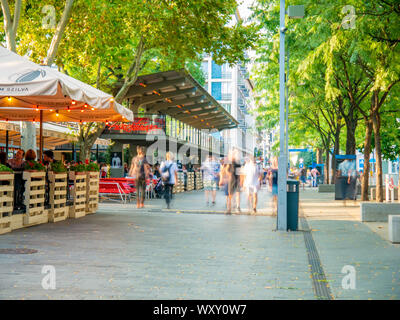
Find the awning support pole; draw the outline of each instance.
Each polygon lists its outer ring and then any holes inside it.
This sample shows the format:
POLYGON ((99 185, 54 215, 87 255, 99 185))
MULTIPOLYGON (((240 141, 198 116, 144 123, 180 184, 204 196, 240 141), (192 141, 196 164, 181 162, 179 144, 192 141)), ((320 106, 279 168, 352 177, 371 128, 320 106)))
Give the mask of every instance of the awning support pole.
POLYGON ((39 161, 42 161, 43 157, 43 110, 40 110, 40 131, 39 148, 39 161))
POLYGON ((6 130, 6 152, 7 158, 8 160, 9 145, 9 132, 10 131, 6 130))

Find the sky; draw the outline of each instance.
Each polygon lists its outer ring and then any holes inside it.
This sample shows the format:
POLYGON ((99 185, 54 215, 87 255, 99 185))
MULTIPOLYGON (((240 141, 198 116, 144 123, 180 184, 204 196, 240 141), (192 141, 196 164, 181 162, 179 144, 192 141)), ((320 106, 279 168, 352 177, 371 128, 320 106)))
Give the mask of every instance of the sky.
POLYGON ((237 0, 237 1, 239 4, 239 10, 240 14, 244 21, 246 19, 250 16, 251 12, 252 11, 247 8, 250 7, 255 0, 237 0))

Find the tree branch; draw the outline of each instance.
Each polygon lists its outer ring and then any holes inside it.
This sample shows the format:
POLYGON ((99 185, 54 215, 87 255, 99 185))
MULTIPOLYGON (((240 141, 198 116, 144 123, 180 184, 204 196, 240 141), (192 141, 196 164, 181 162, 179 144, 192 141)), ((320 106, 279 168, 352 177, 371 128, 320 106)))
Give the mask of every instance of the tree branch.
POLYGON ((21 10, 22 0, 15 0, 14 17, 13 24, 12 29, 13 27, 13 33, 14 39, 16 36, 18 27, 20 18, 20 14, 21 10))
POLYGON ((64 8, 63 14, 59 23, 56 30, 49 48, 47 56, 45 61, 46 65, 51 66, 53 63, 57 54, 58 48, 64 33, 67 24, 72 11, 74 0, 66 0, 66 4, 64 8))

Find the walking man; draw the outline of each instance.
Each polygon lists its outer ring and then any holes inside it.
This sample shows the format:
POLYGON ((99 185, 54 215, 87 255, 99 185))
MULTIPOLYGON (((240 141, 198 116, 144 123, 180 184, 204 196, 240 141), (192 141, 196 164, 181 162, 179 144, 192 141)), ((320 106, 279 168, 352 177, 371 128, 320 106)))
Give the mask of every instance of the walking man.
POLYGON ((170 209, 170 205, 172 197, 172 193, 173 187, 178 179, 177 174, 178 169, 177 165, 174 161, 174 156, 172 152, 167 152, 166 157, 166 161, 161 163, 160 170, 161 177, 164 185, 164 196, 166 201, 167 207, 167 209, 170 209))
POLYGON ((219 166, 218 162, 216 162, 213 156, 209 155, 206 160, 201 167, 201 170, 203 170, 203 181, 205 193, 206 203, 207 206, 209 206, 209 196, 211 193, 211 198, 212 200, 211 205, 214 206, 216 202, 216 197, 217 185, 219 174, 219 166))
POLYGON ((131 169, 129 175, 134 177, 136 185, 137 208, 143 208, 144 204, 146 185, 146 179, 152 178, 150 166, 145 156, 146 152, 145 147, 141 146, 137 146, 137 156, 132 159, 131 169))
POLYGON ((318 186, 317 183, 317 178, 319 174, 319 171, 315 168, 314 167, 311 171, 312 181, 312 185, 313 187, 317 187, 318 186))
POLYGON ((243 185, 248 197, 248 208, 250 212, 256 213, 257 201, 257 193, 261 186, 262 175, 260 169, 256 164, 253 156, 250 156, 243 169, 244 176, 245 176, 243 185))

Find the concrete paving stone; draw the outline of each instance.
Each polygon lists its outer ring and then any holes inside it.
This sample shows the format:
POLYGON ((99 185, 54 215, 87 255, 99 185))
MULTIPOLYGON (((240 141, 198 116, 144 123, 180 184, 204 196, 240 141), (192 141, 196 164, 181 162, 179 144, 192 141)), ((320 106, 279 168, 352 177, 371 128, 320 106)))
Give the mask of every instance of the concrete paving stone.
MULTIPOLYGON (((151 200, 146 203, 147 209, 136 209, 134 204, 102 204, 95 215, 22 229, 1 236, 0 248, 26 247, 36 249, 38 253, 30 255, 0 255, 0 299, 250 299, 315 299, 304 241, 304 232, 275 232, 276 217, 272 216, 271 196, 266 190, 262 190, 258 207, 259 215, 254 216, 245 214, 227 216, 223 214, 225 202, 222 193, 218 192, 217 205, 212 208, 206 207, 202 191, 175 195, 174 208, 189 208, 196 204, 196 210, 207 212, 199 214, 176 210, 164 211, 164 200, 151 200), (52 265, 56 267, 57 290, 45 290, 40 286, 44 276, 41 272, 42 265, 52 265)), ((319 194, 314 190, 306 190, 300 194, 302 210, 308 218, 328 281, 337 299, 398 299, 400 275, 399 264, 399 248, 391 245, 357 220, 359 216, 359 203, 334 202, 331 194, 319 194), (341 286, 341 268, 346 264, 355 265, 357 272, 357 290, 344 290, 341 286)), ((246 206, 242 195, 242 209, 246 206)))

